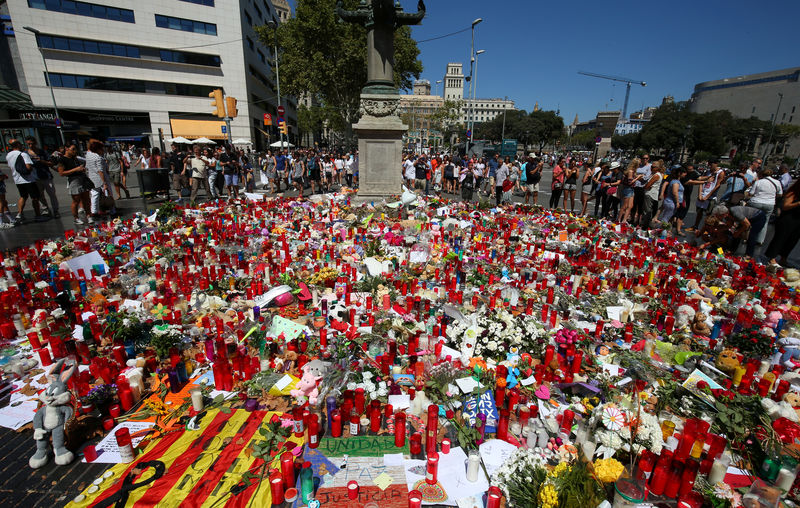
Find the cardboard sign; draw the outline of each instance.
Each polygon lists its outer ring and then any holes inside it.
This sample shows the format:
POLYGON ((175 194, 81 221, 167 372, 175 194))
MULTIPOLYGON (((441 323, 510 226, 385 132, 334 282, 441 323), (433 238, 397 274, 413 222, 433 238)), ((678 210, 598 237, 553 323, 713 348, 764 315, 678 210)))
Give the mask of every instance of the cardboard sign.
POLYGON ((479 413, 486 415, 486 424, 485 433, 491 433, 496 432, 496 427, 499 416, 494 399, 494 393, 490 390, 488 390, 479 397, 470 397, 464 407, 463 414, 473 425, 479 413))

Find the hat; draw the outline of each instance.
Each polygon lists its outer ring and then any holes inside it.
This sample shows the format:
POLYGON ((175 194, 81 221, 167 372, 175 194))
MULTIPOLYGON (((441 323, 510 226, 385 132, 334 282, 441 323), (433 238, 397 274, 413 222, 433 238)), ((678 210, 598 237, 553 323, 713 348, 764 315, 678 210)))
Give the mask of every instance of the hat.
POLYGON ((619 161, 613 161, 610 166, 611 169, 615 169, 621 167, 621 165, 619 161))

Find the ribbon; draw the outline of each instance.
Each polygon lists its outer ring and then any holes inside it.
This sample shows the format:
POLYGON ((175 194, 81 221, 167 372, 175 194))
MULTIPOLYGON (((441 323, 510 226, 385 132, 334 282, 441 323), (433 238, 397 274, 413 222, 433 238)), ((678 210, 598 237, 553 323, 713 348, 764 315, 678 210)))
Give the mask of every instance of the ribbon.
POLYGON ((139 483, 134 483, 134 477, 139 476, 132 473, 128 473, 123 480, 118 492, 95 505, 96 508, 107 508, 113 505, 116 508, 125 508, 130 492, 134 490, 145 486, 162 477, 165 472, 165 464, 160 461, 148 461, 137 464, 137 468, 144 469, 151 467, 155 468, 155 473, 149 478, 139 483))

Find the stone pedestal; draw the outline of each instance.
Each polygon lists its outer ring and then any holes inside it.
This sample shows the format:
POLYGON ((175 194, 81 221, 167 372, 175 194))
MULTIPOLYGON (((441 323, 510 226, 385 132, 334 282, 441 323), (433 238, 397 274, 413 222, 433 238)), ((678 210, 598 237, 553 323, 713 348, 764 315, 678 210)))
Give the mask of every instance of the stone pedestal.
POLYGON ((399 195, 402 191, 402 135, 409 129, 397 115, 400 98, 398 94, 361 94, 361 118, 353 127, 359 138, 359 180, 358 201, 369 201, 378 200, 391 195, 399 195))

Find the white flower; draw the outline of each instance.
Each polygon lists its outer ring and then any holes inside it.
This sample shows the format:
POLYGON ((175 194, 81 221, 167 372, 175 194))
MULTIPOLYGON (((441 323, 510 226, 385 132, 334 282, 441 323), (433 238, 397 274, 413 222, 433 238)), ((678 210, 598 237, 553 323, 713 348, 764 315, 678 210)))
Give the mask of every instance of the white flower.
POLYGON ((347 390, 349 390, 353 391, 357 388, 357 384, 354 382, 349 382, 347 385, 347 390))

